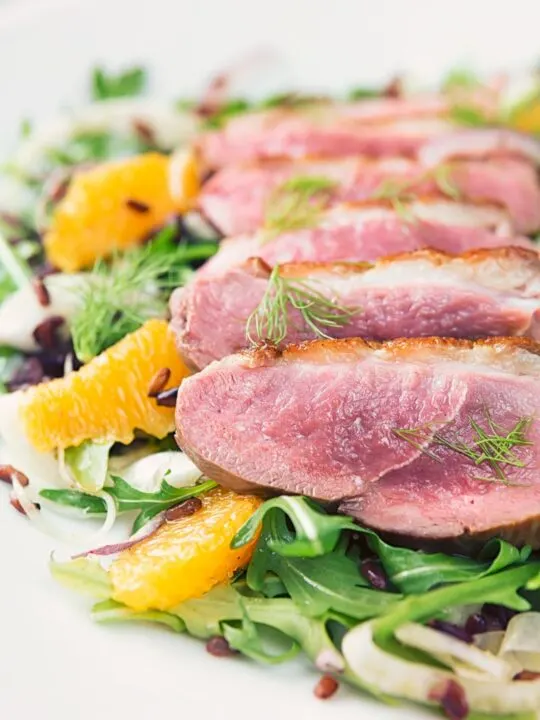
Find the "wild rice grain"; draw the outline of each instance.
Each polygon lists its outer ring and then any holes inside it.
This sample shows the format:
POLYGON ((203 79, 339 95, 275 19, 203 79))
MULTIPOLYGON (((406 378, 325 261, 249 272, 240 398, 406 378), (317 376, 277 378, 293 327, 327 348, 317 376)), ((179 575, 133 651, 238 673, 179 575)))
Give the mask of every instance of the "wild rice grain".
POLYGON ((64 318, 60 316, 51 316, 38 325, 33 332, 33 336, 37 344, 45 350, 52 350, 58 345, 58 336, 57 332, 64 323, 64 318))
POLYGON ((429 699, 440 702, 441 706, 446 717, 450 720, 465 720, 469 713, 469 709, 465 693, 461 685, 451 679, 438 685, 429 692, 429 699))
POLYGON ((144 142, 151 146, 155 146, 157 144, 155 135, 153 129, 148 124, 141 120, 135 119, 132 124, 133 124, 133 128, 138 137, 144 142))
POLYGON ((214 636, 207 641, 206 645, 206 649, 208 653, 216 657, 231 657, 237 654, 237 651, 233 650, 226 639, 220 636, 214 636))
POLYGON ((156 401, 158 406, 168 407, 175 408, 176 404, 178 392, 179 387, 175 387, 161 392, 156 395, 156 401))
POLYGON ((446 621, 438 620, 433 620, 427 624, 432 628, 451 636, 468 644, 473 644, 473 637, 468 631, 460 626, 446 621))
POLYGON ((522 670, 522 671, 518 673, 514 676, 513 680, 522 681, 534 681, 540 679, 540 673, 526 670, 522 670))
POLYGON ((179 519, 191 516, 198 512, 202 509, 202 501, 198 498, 191 498, 182 503, 167 510, 165 514, 165 520, 169 522, 179 520, 179 519))
POLYGON ((471 635, 481 634, 488 630, 488 624, 486 618, 480 613, 474 613, 468 617, 465 626, 465 631, 471 635))
POLYGON ((138 213, 143 214, 150 212, 150 207, 147 203, 134 199, 128 198, 125 203, 128 208, 138 213))
POLYGON ((324 700, 328 699, 334 695, 339 688, 339 684, 337 680, 330 675, 323 675, 319 680, 314 689, 314 695, 319 699, 324 700))
POLYGON ((168 368, 160 368, 152 378, 149 385, 147 393, 148 397, 154 398, 158 396, 163 390, 169 379, 171 375, 171 370, 168 368))
POLYGON ((41 306, 46 307, 50 305, 51 301, 49 292, 42 278, 36 277, 32 281, 32 286, 38 301, 41 306))
POLYGON ((13 484, 13 479, 14 477, 23 488, 29 485, 29 480, 27 476, 23 473, 11 465, 8 464, 4 465, 0 465, 0 480, 9 484, 13 484))
POLYGON ((379 590, 384 590, 388 588, 388 580, 383 569, 377 561, 373 559, 366 559, 361 562, 360 571, 363 577, 375 588, 379 590))

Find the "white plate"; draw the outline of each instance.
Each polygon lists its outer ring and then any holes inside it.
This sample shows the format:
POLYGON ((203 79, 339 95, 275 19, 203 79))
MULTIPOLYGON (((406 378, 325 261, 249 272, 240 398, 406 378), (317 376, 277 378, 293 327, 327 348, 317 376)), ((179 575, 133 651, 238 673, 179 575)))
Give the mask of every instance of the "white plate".
MULTIPOLYGON (((323 89, 379 81, 403 68, 433 81, 448 67, 467 63, 480 70, 518 68, 537 60, 540 6, 536 0, 515 2, 455 0, 451 3, 426 1, 298 0, 148 0, 89 0, 85 2, 44 2, 35 3, 9 2, 0 12, 0 150, 4 152, 14 143, 21 118, 46 118, 59 107, 83 100, 90 67, 98 60, 112 67, 137 61, 151 66, 157 93, 173 95, 198 92, 213 71, 255 48, 274 49, 283 59, 280 84, 323 89)), ((0 492, 0 717, 8 719, 55 718, 144 720, 155 717, 230 718, 268 720, 277 717, 402 720, 424 717, 421 710, 387 707, 342 688, 332 702, 320 703, 311 694, 317 675, 302 663, 271 668, 240 660, 222 660, 207 656, 201 643, 151 627, 102 627, 93 625, 87 615, 88 604, 56 586, 48 576, 47 563, 53 542, 29 528, 27 521, 10 509, 3 488, 0 492)))

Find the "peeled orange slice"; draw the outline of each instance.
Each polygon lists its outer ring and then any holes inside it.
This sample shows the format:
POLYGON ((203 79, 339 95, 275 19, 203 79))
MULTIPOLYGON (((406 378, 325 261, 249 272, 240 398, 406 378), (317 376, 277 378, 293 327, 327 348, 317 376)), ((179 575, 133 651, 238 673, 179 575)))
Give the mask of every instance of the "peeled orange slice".
POLYGON ((113 598, 136 610, 157 609, 165 610, 173 607, 186 600, 202 596, 213 587, 230 579, 233 574, 248 563, 253 553, 256 540, 241 548, 233 550, 230 546, 232 538, 263 501, 253 496, 241 496, 224 489, 218 488, 201 497, 202 509, 193 515, 163 525, 152 535, 131 548, 122 552, 110 567, 110 576, 113 586, 113 598))
POLYGON ((151 380, 160 369, 167 368, 172 371, 166 387, 176 387, 189 372, 178 356, 172 334, 166 320, 148 320, 139 330, 130 334, 77 371, 70 373, 63 378, 37 385, 22 393, 19 412, 27 438, 36 449, 43 451, 76 446, 88 438, 128 443, 133 440, 135 428, 159 438, 174 430, 174 408, 158 406, 155 399, 148 397, 148 390, 151 380))
POLYGON ((199 185, 198 168, 194 153, 187 151, 182 155, 175 155, 173 161, 164 155, 153 153, 101 164, 91 169, 77 173, 70 183, 67 193, 54 210, 49 229, 44 238, 45 251, 50 262, 64 272, 73 272, 92 265, 100 258, 141 243, 149 233, 164 223, 170 215, 186 211, 198 191, 199 185))
POLYGON ((540 134, 540 98, 538 101, 531 104, 529 104, 521 109, 517 110, 512 120, 512 125, 519 131, 535 134, 540 134))

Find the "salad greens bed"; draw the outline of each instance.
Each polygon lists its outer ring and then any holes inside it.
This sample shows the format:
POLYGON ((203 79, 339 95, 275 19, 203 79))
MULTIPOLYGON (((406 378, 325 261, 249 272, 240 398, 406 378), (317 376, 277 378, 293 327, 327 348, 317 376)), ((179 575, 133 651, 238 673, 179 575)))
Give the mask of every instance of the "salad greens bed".
MULTIPOLYGON (((303 497, 280 497, 265 502, 234 538, 232 548, 240 548, 259 535, 251 563, 230 583, 169 610, 137 612, 117 601, 106 562, 87 554, 65 562, 51 561, 52 575, 66 586, 96 598, 91 617, 100 622, 127 621, 156 623, 204 639, 223 637, 230 648, 258 661, 276 664, 303 652, 319 669, 386 700, 394 696, 441 707, 448 718, 527 720, 540 708, 540 684, 529 681, 540 676, 540 562, 528 548, 518 549, 501 540, 492 540, 474 557, 423 552, 393 545, 344 516, 328 514, 322 507, 303 497)), ((171 111, 137 102, 148 81, 144 68, 134 67, 114 75, 97 67, 91 78, 90 95, 97 112, 44 139, 26 120, 21 127, 22 151, 3 169, 23 198, 16 211, 0 212, 0 322, 17 312, 36 277, 47 278, 47 291, 61 293, 69 279, 68 294, 61 308, 66 332, 62 342, 46 351, 0 341, 0 404, 20 387, 64 374, 66 367, 79 367, 142 325, 149 317, 166 317, 168 294, 218 249, 215 231, 183 217, 172 218, 140 247, 117 255, 73 276, 49 273, 40 236, 75 170, 113 158, 151 151, 171 153, 182 140, 185 122, 196 130, 221 127, 229 118, 249 110, 310 103, 315 98, 294 93, 280 94, 256 103, 239 97, 214 104, 181 99, 171 111), (162 125, 173 124, 174 132, 164 133, 162 125)), ((130 448, 90 440, 46 459, 64 482, 17 489, 29 495, 24 510, 39 502, 43 509, 70 510, 80 517, 103 518, 107 529, 121 513, 132 518, 131 542, 147 534, 169 509, 216 487, 178 452, 173 439, 137 438, 130 448)), ((318 196, 330 187, 314 178, 287 188, 288 194, 276 198, 269 219, 270 230, 312 220, 318 196)), ((269 302, 261 316, 253 315, 247 327, 257 339, 283 336, 283 318, 269 302)), ((454 119, 464 125, 484 125, 487 118, 460 101, 453 110, 454 119)), ((470 88, 481 82, 469 72, 458 71, 448 75, 443 90, 470 88)), ((283 300, 306 292, 306 288, 288 284, 275 273, 273 293, 283 300)), ((501 111, 501 121, 540 98, 538 81, 535 89, 501 111)), ((329 309, 314 295, 307 320, 324 325, 329 309)), ((360 87, 350 91, 351 100, 379 96, 385 91, 360 87)), ((0 407, 0 435, 9 422, 8 403, 0 407)), ((384 196, 398 203, 403 188, 393 189, 384 196)), ((337 308, 345 319, 356 309, 337 308)))
MULTIPOLYGON (((474 646, 434 630, 430 631, 441 639, 444 652, 429 637, 428 647, 419 647, 413 632, 429 621, 447 623, 443 627, 457 628, 456 621, 464 626, 467 616, 486 602, 518 612, 540 610, 540 560, 532 560, 529 548, 520 550, 501 540, 492 540, 476 558, 421 552, 388 544, 371 531, 360 528, 347 517, 326 514, 320 506, 305 498, 284 496, 266 502, 236 536, 232 547, 238 547, 253 539, 262 520, 262 531, 249 567, 229 586, 218 586, 200 599, 187 601, 169 611, 137 612, 114 600, 114 592, 106 569, 93 557, 78 558, 64 563, 53 561, 51 567, 54 577, 68 587, 100 600, 92 609, 92 617, 99 622, 133 621, 163 624, 177 633, 186 632, 198 638, 224 637, 232 648, 256 660, 273 664, 287 661, 301 651, 322 671, 331 673, 360 688, 381 697, 394 693, 406 673, 413 677, 420 664, 433 674, 433 685, 439 680, 450 682, 456 656, 460 661, 459 670, 465 678, 479 670, 474 646), (372 655, 366 651, 366 637, 357 634, 368 627, 375 651, 385 654, 385 663, 395 659, 406 666, 396 678, 385 672, 378 677, 372 655), (384 579, 385 589, 375 589, 362 572, 364 562, 377 568, 377 576, 384 579), (402 627, 413 628, 412 637, 400 645, 395 636, 402 627)), ((499 689, 494 688, 493 713, 516 720, 535 717, 533 710, 505 715, 507 684, 499 677, 499 689)), ((412 687, 404 697, 427 703, 434 701, 427 686, 417 691, 412 687)), ((486 674, 468 685, 496 682, 486 674)), ((495 716, 470 713, 461 717, 478 718, 495 716)))

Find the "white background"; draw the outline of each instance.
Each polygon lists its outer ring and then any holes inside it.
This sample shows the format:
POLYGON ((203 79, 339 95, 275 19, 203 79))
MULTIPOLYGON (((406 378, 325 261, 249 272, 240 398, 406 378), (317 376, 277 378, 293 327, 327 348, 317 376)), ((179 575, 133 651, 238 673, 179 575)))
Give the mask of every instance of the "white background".
MULTIPOLYGON (((21 117, 47 118, 59 107, 83 99, 90 66, 97 61, 113 66, 136 61, 152 65, 156 93, 174 95, 197 92, 215 70, 253 48, 274 48, 283 59, 281 84, 306 85, 312 88, 345 87, 368 81, 377 82, 400 70, 411 70, 431 81, 456 63, 480 69, 516 69, 540 57, 540 3, 536 0, 455 0, 451 2, 432 0, 269 0, 150 0, 89 0, 85 2, 10 2, 0 13, 0 151, 12 146, 21 117)), ((62 720, 174 718, 224 718, 270 720, 276 717, 338 720, 420 718, 421 712, 390 708, 355 697, 343 688, 332 702, 319 703, 310 696, 316 676, 301 664, 270 669, 239 660, 218 660, 207 655, 200 643, 153 628, 95 627, 85 614, 88 604, 56 586, 47 575, 47 558, 55 542, 34 532, 7 504, 7 493, 0 487, 0 719, 39 718, 62 720)))

